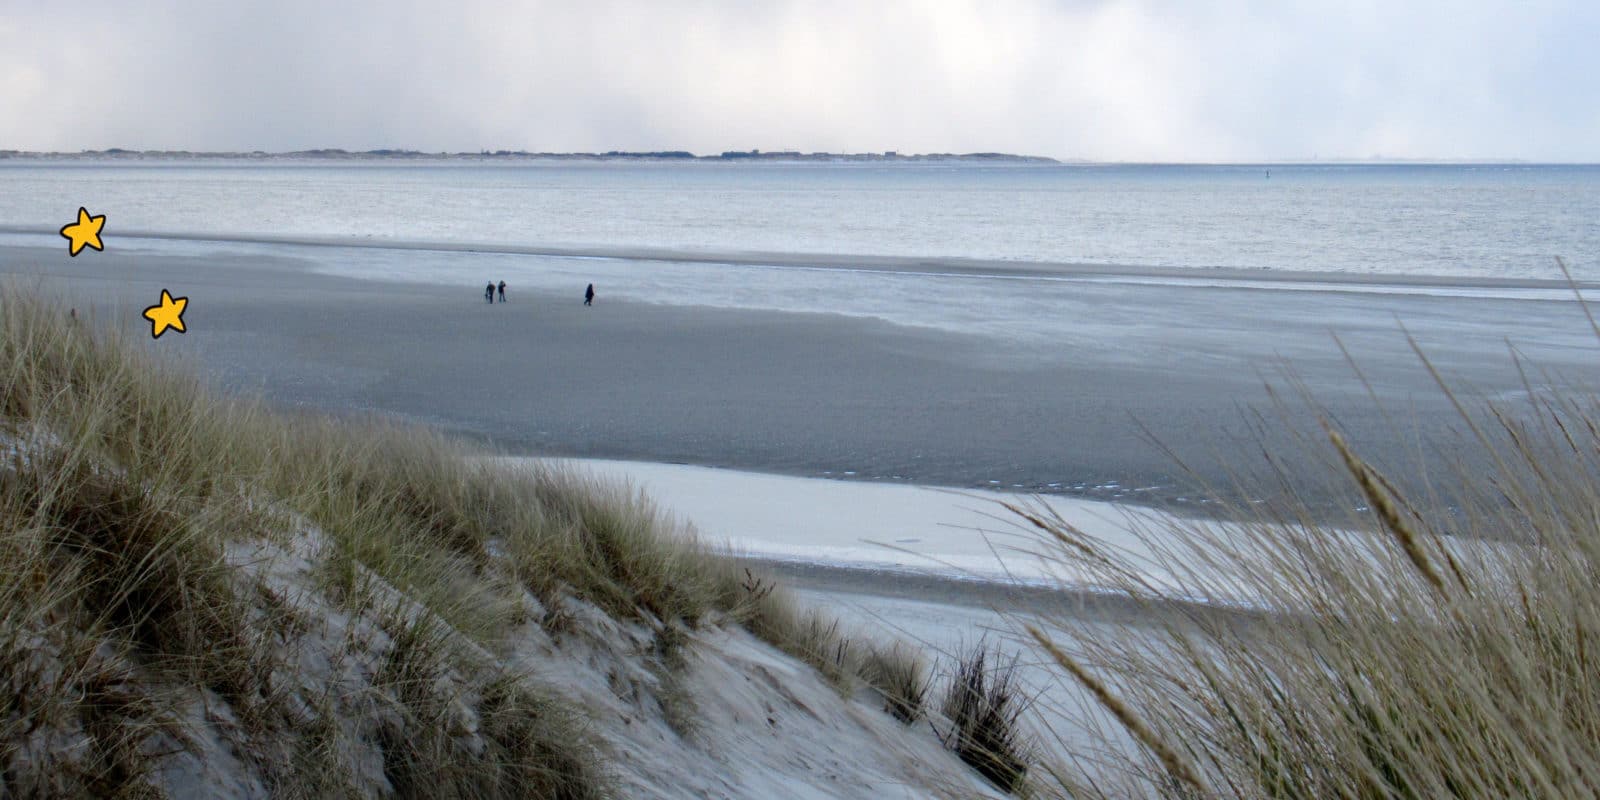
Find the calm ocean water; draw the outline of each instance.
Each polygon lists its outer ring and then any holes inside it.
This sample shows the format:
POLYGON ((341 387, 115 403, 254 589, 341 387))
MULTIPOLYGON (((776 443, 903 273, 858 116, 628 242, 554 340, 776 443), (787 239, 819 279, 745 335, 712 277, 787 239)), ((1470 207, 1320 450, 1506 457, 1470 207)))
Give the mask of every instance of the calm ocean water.
POLYGON ((1045 167, 904 165, 536 164, 41 164, 0 161, 0 226, 54 231, 82 205, 109 216, 108 233, 140 231, 195 235, 323 236, 533 246, 645 247, 716 252, 750 251, 1004 260, 1171 267, 1210 267, 1515 278, 1556 278, 1552 256, 1563 255, 1582 279, 1600 279, 1600 166, 1491 165, 1409 166, 1073 166, 1045 167))

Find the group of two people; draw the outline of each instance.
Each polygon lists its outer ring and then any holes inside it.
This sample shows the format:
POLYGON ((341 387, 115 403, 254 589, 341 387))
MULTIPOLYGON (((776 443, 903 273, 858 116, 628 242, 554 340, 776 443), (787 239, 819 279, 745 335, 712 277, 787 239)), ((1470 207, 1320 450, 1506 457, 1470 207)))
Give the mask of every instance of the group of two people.
MULTIPOLYGON (((498 289, 499 302, 504 303, 506 299, 506 282, 502 279, 497 285, 492 281, 486 285, 485 292, 486 303, 495 303, 496 289, 498 289)), ((595 294, 594 287, 591 282, 586 289, 584 297, 584 305, 588 306, 592 305, 595 294)))

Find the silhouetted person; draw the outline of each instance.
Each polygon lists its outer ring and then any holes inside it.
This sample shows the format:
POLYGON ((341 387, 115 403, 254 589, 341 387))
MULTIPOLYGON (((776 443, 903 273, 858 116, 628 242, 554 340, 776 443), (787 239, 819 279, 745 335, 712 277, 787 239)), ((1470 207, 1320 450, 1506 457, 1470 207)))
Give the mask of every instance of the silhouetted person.
POLYGON ((494 300, 494 296, 495 286, 491 281, 486 287, 485 294, 486 302, 493 304, 494 300))
POLYGON ((584 305, 591 306, 595 295, 594 287, 591 282, 587 287, 584 297, 585 296, 584 305))
POLYGON ((503 304, 506 300, 505 291, 506 293, 506 285, 505 281, 501 280, 498 285, 499 301, 503 304))

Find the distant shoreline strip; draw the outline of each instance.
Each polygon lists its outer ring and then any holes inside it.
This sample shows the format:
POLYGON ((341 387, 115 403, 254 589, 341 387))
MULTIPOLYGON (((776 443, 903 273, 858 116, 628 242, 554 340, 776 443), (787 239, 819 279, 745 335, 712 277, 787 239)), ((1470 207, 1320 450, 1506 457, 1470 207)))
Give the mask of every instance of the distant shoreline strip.
MULTIPOLYGON (((710 251, 628 246, 554 246, 475 242, 361 238, 307 235, 198 233, 117 230, 116 237, 132 239, 303 246, 408 251, 501 254, 561 258, 615 260, 967 277, 1049 280, 1131 280, 1220 283, 1281 285, 1283 289, 1318 284, 1335 290, 1365 287, 1397 289, 1521 289, 1570 291, 1574 285, 1560 279, 1334 272, 1275 268, 1175 267, 970 258, 773 252, 734 250, 710 251)), ((54 235, 56 230, 32 226, 0 225, 0 234, 54 235)), ((1600 281, 1576 281, 1577 289, 1600 290, 1600 281)))

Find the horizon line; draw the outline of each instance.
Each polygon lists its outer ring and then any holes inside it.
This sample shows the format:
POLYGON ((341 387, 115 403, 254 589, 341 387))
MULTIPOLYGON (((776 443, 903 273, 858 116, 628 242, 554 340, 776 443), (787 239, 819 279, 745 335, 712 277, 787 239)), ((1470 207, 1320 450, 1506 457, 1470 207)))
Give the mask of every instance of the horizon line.
POLYGON ((1077 157, 1058 157, 998 151, 932 152, 918 153, 893 150, 821 151, 781 150, 727 150, 707 154, 672 149, 583 151, 540 151, 500 149, 422 151, 408 148, 378 148, 355 150, 334 147, 287 150, 222 150, 142 149, 112 147, 100 149, 60 150, 29 150, 0 148, 0 160, 11 158, 58 158, 160 156, 211 158, 267 158, 300 157, 337 159, 343 157, 368 159, 489 158, 688 161, 719 161, 723 162, 801 160, 836 158, 884 161, 954 159, 977 161, 1014 161, 1061 165, 1187 166, 1360 165, 1506 165, 1529 166, 1600 166, 1600 161, 1566 160, 1541 160, 1513 157, 1481 157, 1323 156, 1209 160, 1199 159, 1097 159, 1077 157))

